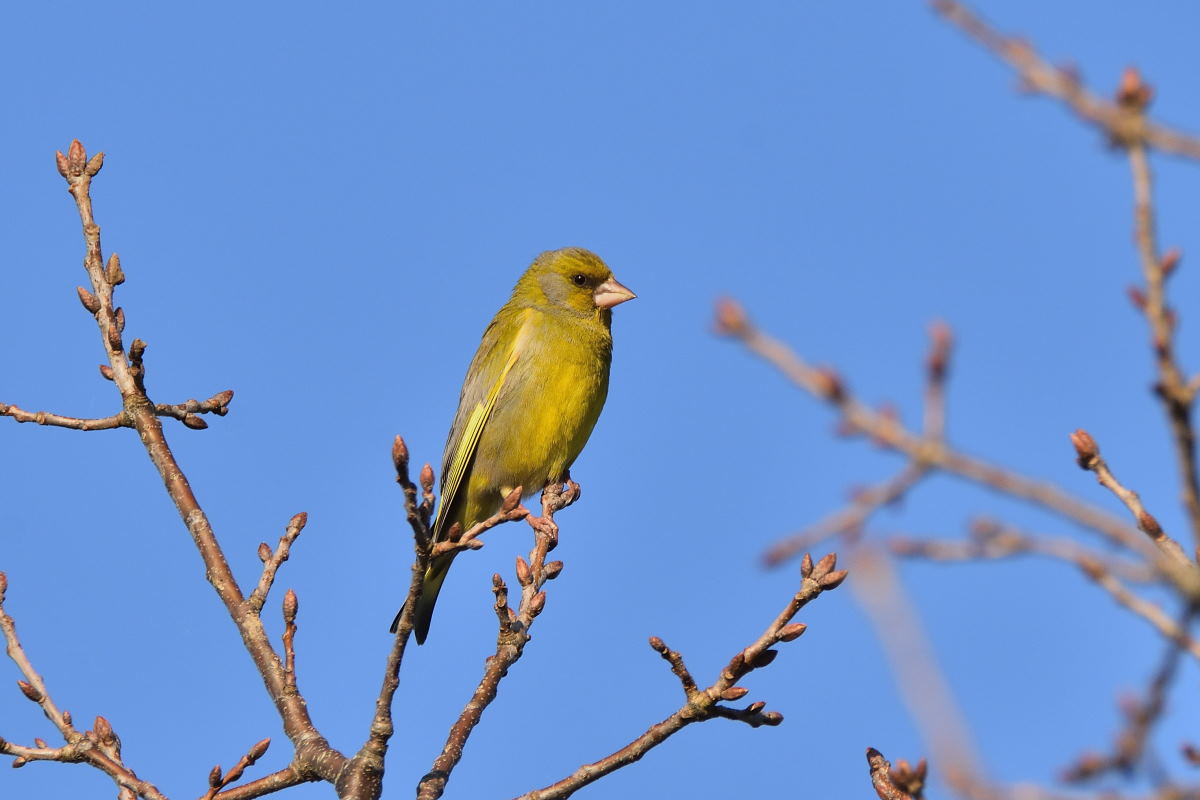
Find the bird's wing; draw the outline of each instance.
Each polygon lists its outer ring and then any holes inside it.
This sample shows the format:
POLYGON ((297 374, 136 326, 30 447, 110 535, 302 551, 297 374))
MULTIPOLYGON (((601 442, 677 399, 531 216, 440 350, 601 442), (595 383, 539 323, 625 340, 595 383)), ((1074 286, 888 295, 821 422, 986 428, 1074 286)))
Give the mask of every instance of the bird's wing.
POLYGON ((499 317, 490 325, 468 372, 468 379, 464 384, 459 407, 449 436, 443 466, 442 493, 433 529, 435 542, 445 535, 444 528, 474 457, 479 440, 509 374, 520 355, 527 328, 525 324, 532 311, 525 308, 516 320, 504 320, 499 317), (504 331, 515 331, 507 343, 502 341, 504 331))

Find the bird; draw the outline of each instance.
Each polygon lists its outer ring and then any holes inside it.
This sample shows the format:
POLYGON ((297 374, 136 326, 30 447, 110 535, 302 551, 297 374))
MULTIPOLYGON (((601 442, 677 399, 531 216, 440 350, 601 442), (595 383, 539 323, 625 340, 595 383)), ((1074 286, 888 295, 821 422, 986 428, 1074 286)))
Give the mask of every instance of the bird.
MULTIPOLYGON (((562 482, 589 439, 607 397, 612 349, 611 322, 613 307, 636 297, 595 253, 577 246, 541 252, 518 280, 509 299, 490 321, 467 371, 443 455, 440 500, 432 527, 432 542, 444 541, 456 522, 461 533, 495 513, 513 490, 521 486, 523 499, 553 482, 562 482)), ((435 556, 424 576, 422 593, 415 609, 414 633, 419 645, 426 641, 436 600, 456 552, 435 556)), ((390 628, 395 634, 403 612, 401 608, 390 628)))

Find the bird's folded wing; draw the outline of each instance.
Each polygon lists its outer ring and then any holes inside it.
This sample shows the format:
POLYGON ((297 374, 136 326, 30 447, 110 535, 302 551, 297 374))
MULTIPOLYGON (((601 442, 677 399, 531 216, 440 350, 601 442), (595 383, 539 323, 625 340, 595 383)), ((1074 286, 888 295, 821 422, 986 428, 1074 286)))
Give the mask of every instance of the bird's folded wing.
POLYGON ((514 339, 512 348, 498 377, 489 390, 486 399, 476 404, 466 422, 451 459, 445 464, 442 495, 433 529, 434 540, 439 542, 444 536, 443 527, 474 457, 479 440, 508 376, 520 354, 523 337, 519 333, 514 339))

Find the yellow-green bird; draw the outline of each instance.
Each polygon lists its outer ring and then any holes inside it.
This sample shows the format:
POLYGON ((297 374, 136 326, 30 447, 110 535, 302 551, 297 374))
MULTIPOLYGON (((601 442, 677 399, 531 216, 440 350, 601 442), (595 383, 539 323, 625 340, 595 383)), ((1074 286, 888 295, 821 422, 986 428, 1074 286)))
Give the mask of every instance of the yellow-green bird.
MULTIPOLYGON (((609 268, 597 255, 585 249, 572 247, 541 253, 518 281, 509 300, 493 318, 468 369, 444 451, 440 502, 433 526, 433 541, 443 540, 456 522, 463 533, 498 510, 506 495, 520 485, 526 498, 553 481, 561 481, 589 438, 607 396, 612 345, 611 308, 637 296, 616 280, 609 268)), ((426 571, 422 595, 416 609, 414 630, 418 643, 425 642, 437 596, 455 554, 437 557, 426 571)), ((394 633, 400 620, 399 613, 391 626, 394 633)))

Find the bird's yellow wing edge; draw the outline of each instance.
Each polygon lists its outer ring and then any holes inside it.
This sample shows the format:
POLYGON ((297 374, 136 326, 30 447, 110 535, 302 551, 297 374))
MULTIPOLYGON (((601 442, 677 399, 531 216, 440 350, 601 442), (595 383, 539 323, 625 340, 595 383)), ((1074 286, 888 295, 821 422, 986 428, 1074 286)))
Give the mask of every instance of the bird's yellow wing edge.
POLYGON ((440 541, 444 533, 442 528, 447 510, 451 507, 475 453, 480 437, 508 375, 518 359, 524 339, 524 325, 522 324, 515 339, 513 348, 499 377, 489 392, 486 402, 477 404, 466 425, 445 477, 442 495, 433 527, 433 541, 440 541))

